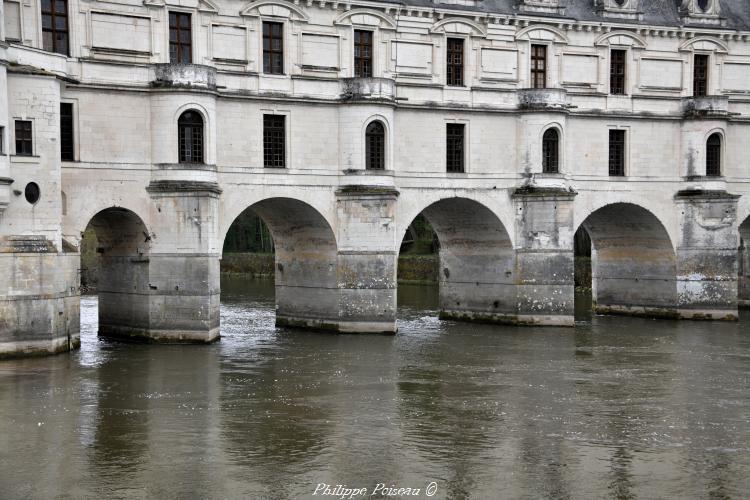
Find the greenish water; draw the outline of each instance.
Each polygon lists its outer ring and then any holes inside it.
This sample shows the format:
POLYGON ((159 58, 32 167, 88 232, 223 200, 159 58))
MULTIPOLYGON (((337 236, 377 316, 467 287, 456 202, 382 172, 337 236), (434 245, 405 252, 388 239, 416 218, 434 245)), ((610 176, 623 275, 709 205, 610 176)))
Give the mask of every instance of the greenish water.
POLYGON ((395 336, 336 335, 274 328, 271 282, 227 279, 222 282, 222 341, 211 346, 174 346, 115 343, 96 339, 96 298, 83 298, 82 350, 65 356, 0 362, 0 498, 180 498, 336 498, 312 496, 318 483, 373 489, 377 483, 420 489, 434 481, 437 498, 745 498, 750 486, 750 316, 740 324, 682 322, 587 316, 582 300, 576 329, 499 327, 438 321, 435 288, 400 286, 400 333, 395 336))

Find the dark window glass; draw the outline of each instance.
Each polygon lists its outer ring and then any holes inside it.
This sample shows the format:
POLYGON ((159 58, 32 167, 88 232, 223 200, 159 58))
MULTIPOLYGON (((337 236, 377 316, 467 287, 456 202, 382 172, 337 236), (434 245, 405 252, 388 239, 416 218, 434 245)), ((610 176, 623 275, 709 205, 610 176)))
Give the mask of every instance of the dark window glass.
POLYGON ((543 172, 548 173, 557 173, 559 170, 559 135, 556 129, 548 129, 543 136, 542 151, 543 159, 543 172))
POLYGON ((543 45, 531 45, 531 88, 546 88, 547 72, 547 46, 543 45))
POLYGON ((269 74, 284 74, 283 55, 283 24, 274 22, 263 22, 263 72, 269 74))
POLYGON ((169 12, 169 34, 170 62, 180 64, 188 64, 192 63, 192 44, 191 21, 191 15, 186 13, 169 12))
POLYGON ((4 127, 0 127, 0 154, 4 154, 4 127))
POLYGON ((625 90, 626 57, 627 51, 623 50, 611 50, 610 73, 610 94, 619 95, 625 95, 625 90))
POLYGON ((447 75, 446 84, 452 86, 463 86, 464 82, 464 40, 455 38, 447 38, 447 60, 446 64, 447 70, 447 75))
POLYGON ((41 5, 42 27, 43 50, 59 53, 65 55, 69 55, 68 15, 67 0, 42 0, 41 5))
POLYGON ((707 142, 706 157, 706 176, 721 176, 721 159, 722 139, 720 134, 716 133, 710 136, 707 142))
POLYGON ((369 124, 366 129, 366 168, 374 170, 383 170, 385 166, 385 129, 382 123, 378 121, 374 121, 369 124))
POLYGON ((74 161, 74 132, 73 109, 73 103, 60 103, 60 115, 61 159, 64 161, 74 161))
POLYGON ((31 156, 33 153, 32 128, 32 121, 18 120, 15 123, 15 155, 31 156))
POLYGON ((625 176, 625 130, 609 130, 609 176, 625 176))
POLYGON ((446 167, 448 172, 464 172, 464 134, 465 124, 448 123, 446 131, 446 167))
POLYGON ((697 54, 694 57, 694 88, 693 90, 694 96, 706 96, 708 91, 708 77, 709 55, 697 54))
POLYGON ((185 112, 178 118, 179 163, 201 163, 204 161, 203 144, 203 118, 198 112, 190 110, 185 112))
POLYGON ((354 76, 357 77, 367 78, 372 77, 372 55, 373 51, 372 42, 373 33, 371 31, 355 30, 354 33, 354 76))
POLYGON ((40 196, 40 189, 37 183, 31 182, 26 185, 24 192, 25 198, 30 204, 35 204, 39 200, 40 196))
POLYGON ((263 132, 264 150, 264 167, 275 168, 285 168, 285 115, 264 115, 264 128, 263 132))

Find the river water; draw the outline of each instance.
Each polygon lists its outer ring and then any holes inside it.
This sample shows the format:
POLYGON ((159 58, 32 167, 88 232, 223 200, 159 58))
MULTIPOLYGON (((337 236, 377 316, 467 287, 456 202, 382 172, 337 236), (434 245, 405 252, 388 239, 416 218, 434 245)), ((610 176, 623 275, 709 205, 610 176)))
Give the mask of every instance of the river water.
POLYGON ((0 362, 0 498, 152 498, 157 499, 230 498, 336 498, 312 496, 318 483, 368 489, 370 495, 378 483, 405 488, 436 488, 433 498, 482 499, 523 498, 748 498, 750 486, 750 316, 737 324, 686 322, 586 316, 584 304, 575 329, 502 327, 444 322, 436 318, 436 289, 429 287, 400 287, 399 334, 392 336, 335 335, 274 328, 272 283, 233 279, 222 282, 222 340, 208 347, 127 344, 96 339, 96 298, 82 298, 82 345, 79 352, 44 358, 0 362))

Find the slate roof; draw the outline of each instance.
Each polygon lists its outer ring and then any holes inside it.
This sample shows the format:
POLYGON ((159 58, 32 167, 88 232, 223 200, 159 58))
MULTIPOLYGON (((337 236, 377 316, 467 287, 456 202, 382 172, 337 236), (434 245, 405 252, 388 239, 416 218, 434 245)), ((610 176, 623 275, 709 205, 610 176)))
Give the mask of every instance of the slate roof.
POLYGON ((750 0, 719 0, 721 4, 721 17, 725 19, 726 23, 723 27, 716 25, 697 24, 683 23, 678 11, 680 0, 642 0, 643 19, 639 21, 605 17, 596 12, 594 5, 594 0, 560 0, 560 4, 565 7, 565 15, 554 15, 519 11, 519 0, 477 0, 477 6, 467 6, 445 3, 437 0, 382 0, 388 3, 400 3, 407 6, 427 8, 443 8, 451 10, 462 10, 492 14, 511 15, 516 14, 593 22, 613 22, 618 23, 678 27, 688 26, 697 28, 716 29, 727 29, 745 31, 750 31, 750 0))

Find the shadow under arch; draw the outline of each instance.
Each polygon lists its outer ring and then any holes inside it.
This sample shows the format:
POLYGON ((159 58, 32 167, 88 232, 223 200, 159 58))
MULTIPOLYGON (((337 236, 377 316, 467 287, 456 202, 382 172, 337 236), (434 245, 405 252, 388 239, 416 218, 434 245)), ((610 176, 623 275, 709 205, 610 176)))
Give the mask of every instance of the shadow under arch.
POLYGON ((741 307, 746 308, 750 308, 750 215, 739 225, 740 243, 738 254, 739 273, 738 290, 738 302, 741 307))
POLYGON ((593 310, 599 313, 641 315, 674 318, 678 317, 677 304, 677 272, 675 251, 666 228, 654 214, 641 206, 629 203, 615 203, 601 207, 591 213, 581 224, 578 231, 582 228, 587 232, 591 240, 592 294, 593 310))
POLYGON ((151 244, 150 234, 143 220, 135 213, 125 208, 111 207, 96 213, 88 223, 87 230, 93 230, 96 236, 95 248, 96 258, 90 263, 82 263, 82 268, 92 264, 95 259, 98 270, 97 290, 99 323, 98 332, 100 336, 131 337, 133 331, 147 331, 149 327, 149 256, 151 244))
MULTIPOLYGON (((321 329, 338 330, 339 294, 337 276, 337 245, 334 231, 322 214, 312 206, 300 200, 282 197, 260 200, 248 207, 235 218, 227 233, 241 216, 249 210, 261 218, 270 231, 275 252, 274 264, 276 324, 321 329)), ((223 249, 226 242, 226 234, 222 243, 223 249)))
POLYGON ((444 318, 498 322, 516 322, 516 288, 513 275, 514 255, 512 244, 507 230, 499 218, 488 208, 479 202, 466 198, 455 197, 442 199, 427 206, 421 213, 433 228, 439 242, 439 268, 438 275, 440 316, 444 318))

